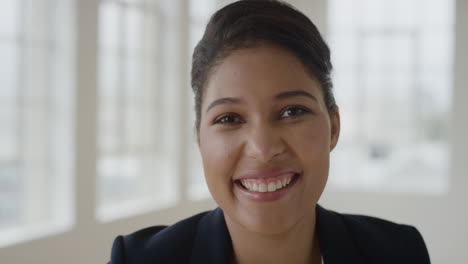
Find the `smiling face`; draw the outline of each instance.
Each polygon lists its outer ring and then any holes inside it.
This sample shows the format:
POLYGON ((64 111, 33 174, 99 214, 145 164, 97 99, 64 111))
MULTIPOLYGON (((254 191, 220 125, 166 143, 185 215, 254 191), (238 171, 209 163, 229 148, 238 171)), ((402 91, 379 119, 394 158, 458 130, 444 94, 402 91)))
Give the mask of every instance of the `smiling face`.
POLYGON ((301 222, 311 221, 315 214, 315 206, 326 184, 329 166, 329 154, 337 142, 339 131, 339 112, 328 113, 319 84, 296 57, 286 50, 270 44, 261 44, 255 47, 236 50, 226 57, 210 74, 204 93, 199 133, 199 145, 202 157, 206 180, 212 196, 224 212, 228 223, 234 223, 252 232, 268 234, 275 234, 284 232, 301 222))

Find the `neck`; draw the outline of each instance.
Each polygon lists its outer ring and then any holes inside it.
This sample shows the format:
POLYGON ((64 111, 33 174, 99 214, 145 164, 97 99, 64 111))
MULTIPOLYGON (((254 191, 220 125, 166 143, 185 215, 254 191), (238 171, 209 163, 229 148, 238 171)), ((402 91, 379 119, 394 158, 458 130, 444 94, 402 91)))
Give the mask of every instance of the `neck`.
POLYGON ((320 250, 315 230, 315 210, 312 215, 307 215, 287 231, 277 234, 259 234, 246 229, 245 227, 232 220, 229 216, 225 215, 226 222, 232 241, 234 253, 234 264, 264 263, 272 264, 281 263, 295 263, 300 264, 305 263, 312 264, 320 264, 320 250))

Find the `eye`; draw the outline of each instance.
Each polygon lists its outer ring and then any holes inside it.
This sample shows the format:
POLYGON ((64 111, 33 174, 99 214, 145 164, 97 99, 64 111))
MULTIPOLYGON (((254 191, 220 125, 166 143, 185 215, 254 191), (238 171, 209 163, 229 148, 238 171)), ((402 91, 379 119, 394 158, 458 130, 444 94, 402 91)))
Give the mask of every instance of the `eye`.
POLYGON ((224 114, 217 118, 214 122, 215 124, 228 125, 237 124, 242 122, 242 121, 238 115, 232 114, 224 114))
POLYGON ((281 112, 281 118, 294 118, 311 112, 310 110, 304 107, 300 106, 290 106, 286 108, 281 112))

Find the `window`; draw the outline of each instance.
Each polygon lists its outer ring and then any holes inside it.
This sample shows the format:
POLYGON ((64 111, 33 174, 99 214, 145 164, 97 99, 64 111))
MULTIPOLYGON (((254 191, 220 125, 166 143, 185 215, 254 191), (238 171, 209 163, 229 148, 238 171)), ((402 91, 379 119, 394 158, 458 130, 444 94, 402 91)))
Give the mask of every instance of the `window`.
POLYGON ((329 0, 329 41, 332 51, 332 58, 335 68, 334 80, 336 97, 341 110, 342 120, 342 132, 339 146, 332 155, 331 178, 331 185, 340 188, 355 188, 381 191, 444 192, 448 185, 449 143, 448 121, 450 117, 452 80, 454 13, 454 2, 445 0, 413 0, 409 1, 381 0, 329 0))
POLYGON ((170 91, 178 90, 172 81, 174 77, 168 61, 178 60, 173 55, 177 53, 169 49, 176 41, 171 33, 177 30, 169 19, 170 12, 163 12, 167 1, 103 0, 100 5, 99 21, 99 72, 98 123, 98 216, 101 220, 122 216, 122 211, 132 215, 134 210, 154 209, 159 206, 167 206, 177 198, 177 190, 176 185, 178 173, 175 169, 179 160, 173 153, 177 152, 175 123, 180 117, 173 104, 178 94, 170 91), (163 57, 166 53, 173 57, 163 57))
POLYGON ((74 70, 73 43, 74 32, 73 23, 73 7, 71 1, 29 1, 7 0, 0 3, 0 15, 2 22, 0 26, 0 246, 35 237, 43 233, 48 233, 54 230, 69 228, 72 223, 71 184, 73 154, 73 109, 74 70))

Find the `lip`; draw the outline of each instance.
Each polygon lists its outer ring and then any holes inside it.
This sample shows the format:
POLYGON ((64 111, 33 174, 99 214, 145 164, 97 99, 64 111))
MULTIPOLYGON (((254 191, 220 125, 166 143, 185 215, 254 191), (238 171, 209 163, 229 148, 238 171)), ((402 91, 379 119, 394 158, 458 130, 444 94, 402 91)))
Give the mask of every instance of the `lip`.
POLYGON ((288 169, 282 168, 275 168, 271 169, 257 171, 250 171, 245 174, 241 176, 236 178, 233 183, 234 191, 239 197, 244 197, 251 201, 258 202, 271 202, 279 200, 286 196, 286 195, 292 191, 298 181, 300 181, 302 173, 301 173, 296 170, 287 168, 288 169), (271 178, 276 177, 287 173, 293 173, 294 175, 293 179, 287 186, 273 192, 259 192, 251 191, 241 186, 240 180, 244 179, 248 179, 271 178))

